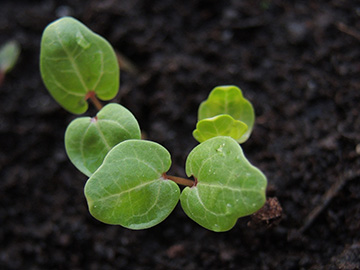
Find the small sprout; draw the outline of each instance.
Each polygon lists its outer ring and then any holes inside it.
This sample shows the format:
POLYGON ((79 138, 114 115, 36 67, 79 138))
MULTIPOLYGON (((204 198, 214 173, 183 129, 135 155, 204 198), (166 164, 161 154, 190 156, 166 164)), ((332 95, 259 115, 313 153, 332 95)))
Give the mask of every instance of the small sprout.
POLYGON ((198 121, 209 118, 223 114, 227 114, 236 120, 242 121, 247 125, 248 129, 239 139, 235 138, 239 143, 245 142, 249 137, 252 131, 254 123, 255 117, 254 111, 252 105, 248 100, 244 98, 242 92, 238 87, 234 86, 219 86, 214 88, 209 95, 208 99, 201 103, 198 113, 198 121))
POLYGON ((209 230, 218 231, 226 231, 231 229, 235 224, 238 218, 252 214, 261 208, 265 202, 265 191, 267 184, 266 178, 261 171, 249 163, 245 157, 239 144, 233 138, 220 136, 208 140, 194 148, 187 158, 186 165, 186 172, 188 176, 194 176, 198 182, 196 186, 191 188, 187 187, 184 189, 180 197, 182 207, 187 215, 196 222, 209 230))
POLYGON ((106 155, 114 146, 123 141, 130 139, 140 139, 141 135, 139 126, 134 116, 124 107, 118 104, 110 103, 98 112, 97 116, 92 118, 88 117, 83 117, 73 120, 68 127, 65 134, 65 145, 67 154, 72 162, 81 172, 90 177, 95 170, 101 165, 106 155))
POLYGON ((236 120, 229 115, 225 114, 223 115, 218 115, 210 118, 206 118, 198 122, 196 128, 193 133, 194 138, 201 143, 211 138, 219 136, 228 136, 240 142, 240 140, 247 131, 248 127, 243 121, 236 120))
POLYGON ((80 22, 70 17, 64 17, 48 25, 44 31, 41 42, 40 63, 40 67, 42 78, 46 86, 50 93, 58 103, 71 113, 80 114, 86 112, 88 108, 88 104, 86 100, 87 94, 92 91, 102 100, 109 100, 115 97, 118 92, 119 84, 119 69, 116 55, 110 44, 103 38, 90 30, 80 22))
POLYGON ((7 73, 12 70, 18 59, 20 54, 20 46, 18 42, 14 40, 13 41, 9 41, 2 46, 0 48, 0 85, 6 73, 7 73))
POLYGON ((171 159, 169 152, 159 144, 153 142, 142 140, 128 140, 119 144, 112 149, 106 157, 102 165, 90 178, 85 186, 85 194, 88 204, 90 213, 97 219, 105 223, 120 225, 132 229, 145 229, 156 225, 162 221, 172 212, 179 200, 180 190, 177 184, 171 180, 166 180, 161 176, 170 169, 171 159))

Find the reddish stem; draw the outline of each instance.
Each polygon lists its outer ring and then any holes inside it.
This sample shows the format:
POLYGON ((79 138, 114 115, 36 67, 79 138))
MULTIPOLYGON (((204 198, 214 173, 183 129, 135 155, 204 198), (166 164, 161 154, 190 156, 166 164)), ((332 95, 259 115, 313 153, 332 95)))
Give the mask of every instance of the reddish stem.
POLYGON ((86 100, 90 99, 90 100, 99 112, 103 107, 103 106, 99 100, 97 99, 94 91, 90 91, 86 94, 85 99, 86 100))
POLYGON ((4 80, 5 74, 3 71, 0 71, 0 88, 4 80))
POLYGON ((198 181, 193 181, 189 179, 187 179, 180 177, 168 175, 165 173, 163 173, 162 176, 165 179, 171 180, 178 184, 191 187, 196 186, 197 182, 198 181))

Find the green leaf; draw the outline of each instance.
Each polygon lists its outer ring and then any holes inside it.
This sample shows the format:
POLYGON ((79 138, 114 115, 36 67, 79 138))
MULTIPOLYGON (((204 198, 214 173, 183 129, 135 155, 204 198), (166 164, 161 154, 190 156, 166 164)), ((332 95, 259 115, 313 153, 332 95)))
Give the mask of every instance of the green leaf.
POLYGON ((211 138, 218 136, 227 136, 231 137, 236 140, 239 141, 248 129, 247 125, 243 121, 236 120, 229 115, 225 114, 209 118, 206 118, 198 122, 196 128, 193 133, 194 138, 201 143, 211 138))
POLYGON ((105 39, 91 31, 84 25, 75 19, 70 17, 64 17, 48 25, 44 31, 41 43, 40 62, 40 66, 42 78, 47 88, 56 101, 67 110, 73 113, 78 114, 84 113, 88 107, 86 96, 89 92, 94 91, 98 98, 102 100, 109 100, 115 97, 118 91, 119 85, 119 71, 118 62, 114 51, 111 46, 105 39))
POLYGON ((6 43, 0 48, 0 73, 4 73, 3 74, 8 72, 13 68, 17 61, 20 54, 20 46, 18 42, 16 41, 10 41, 6 43))
POLYGON ((197 185, 190 188, 186 187, 183 191, 180 198, 181 204, 184 210, 189 217, 202 226, 213 231, 226 231, 232 228, 235 224, 238 218, 251 214, 261 208, 265 202, 265 191, 267 183, 266 178, 260 170, 250 164, 248 160, 246 159, 240 146, 235 140, 229 137, 215 137, 204 142, 195 147, 188 157, 186 163, 186 172, 189 177, 194 176, 197 181, 197 185))
POLYGON ((198 119, 201 120, 206 118, 210 118, 222 114, 227 114, 231 116, 236 120, 244 122, 248 127, 248 129, 242 137, 237 142, 241 143, 245 142, 249 137, 252 131, 254 123, 255 117, 254 110, 251 104, 248 100, 244 98, 241 91, 238 87, 234 86, 219 86, 214 88, 209 95, 208 99, 201 103, 198 113, 198 119))
POLYGON ((110 103, 100 110, 96 117, 92 118, 88 117, 83 117, 73 120, 68 127, 65 134, 65 146, 67 154, 74 165, 87 176, 91 176, 94 171, 101 165, 106 155, 111 149, 115 145, 125 140, 132 139, 140 139, 141 135, 139 126, 134 116, 124 107, 118 104, 110 103))
POLYGON ((120 225, 132 229, 145 229, 156 225, 165 219, 172 211, 179 200, 180 190, 177 184, 162 177, 163 173, 167 172, 171 164, 170 154, 165 148, 158 144, 153 142, 142 140, 127 140, 114 147, 109 153, 100 167, 91 177, 85 185, 85 194, 88 204, 90 213, 97 219, 105 223, 120 225))

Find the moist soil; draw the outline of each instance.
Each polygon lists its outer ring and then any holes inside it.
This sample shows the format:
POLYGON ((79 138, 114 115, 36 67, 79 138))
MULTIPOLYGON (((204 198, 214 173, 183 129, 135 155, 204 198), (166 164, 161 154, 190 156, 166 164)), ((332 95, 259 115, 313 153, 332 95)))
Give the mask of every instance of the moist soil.
MULTIPOLYGON (((5 78, 0 91, 0 269, 289 269, 360 269, 360 182, 360 3, 356 1, 286 1, 272 0, 252 1, 176 0, 92 1, 12 1, 2 0, 0 4, 0 44, 13 38, 21 43, 22 51, 17 65, 5 78), (131 61, 138 71, 122 69, 120 93, 115 99, 135 114, 146 137, 165 146, 172 155, 173 163, 170 174, 185 176, 184 165, 187 155, 197 143, 191 135, 197 120, 197 108, 214 86, 227 84, 238 85, 254 106, 257 117, 252 137, 242 146, 248 159, 265 173, 268 179, 267 197, 276 198, 282 207, 282 216, 275 221, 264 213, 255 217, 240 218, 232 230, 222 233, 209 232, 188 218, 179 205, 163 223, 146 230, 134 231, 101 223, 90 216, 82 189, 87 179, 69 162, 64 149, 64 132, 70 121, 76 117, 65 111, 50 97, 41 80, 39 72, 39 46, 42 32, 47 24, 64 15, 74 16, 93 30, 108 39, 115 49, 131 61)), ((97 111, 92 107, 86 115, 94 115, 97 111)))

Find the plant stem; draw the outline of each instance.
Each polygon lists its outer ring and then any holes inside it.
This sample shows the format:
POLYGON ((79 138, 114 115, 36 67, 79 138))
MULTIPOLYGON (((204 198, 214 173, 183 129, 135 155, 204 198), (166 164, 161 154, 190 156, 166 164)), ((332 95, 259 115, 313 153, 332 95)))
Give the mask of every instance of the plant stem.
POLYGON ((166 179, 171 180, 178 184, 191 187, 196 186, 197 181, 193 181, 189 179, 187 179, 180 177, 168 175, 165 173, 162 174, 163 178, 166 179))
POLYGON ((97 99, 94 91, 90 91, 86 94, 85 99, 86 100, 90 99, 90 100, 99 112, 103 107, 103 106, 99 100, 97 99))
POLYGON ((5 75, 6 74, 2 71, 0 71, 0 87, 2 85, 5 75))

